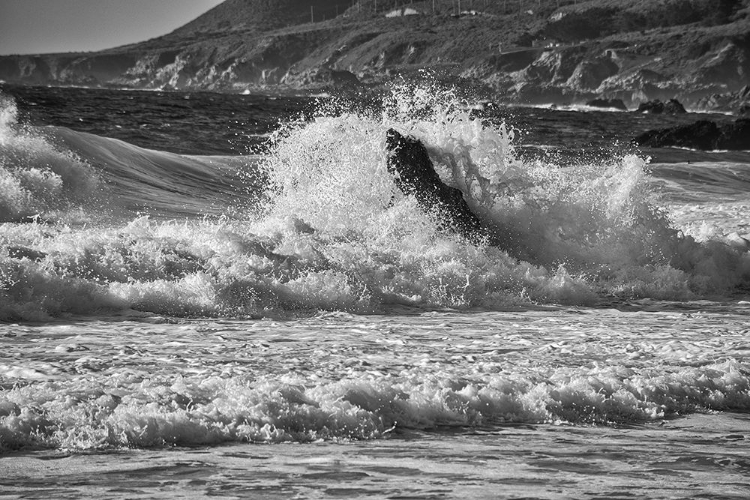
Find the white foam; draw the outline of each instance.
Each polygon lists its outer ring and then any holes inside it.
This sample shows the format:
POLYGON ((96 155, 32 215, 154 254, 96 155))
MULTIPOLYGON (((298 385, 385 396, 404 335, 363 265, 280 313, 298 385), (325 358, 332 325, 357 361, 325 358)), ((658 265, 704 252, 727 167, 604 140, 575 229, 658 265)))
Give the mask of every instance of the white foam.
POLYGON ((72 205, 93 196, 98 184, 98 179, 92 168, 70 151, 60 150, 44 137, 25 128, 17 123, 17 109, 13 101, 0 95, 0 222, 17 220, 34 215, 40 215, 46 218, 59 218, 59 212, 70 209, 72 205))
MULTIPOLYGON (((125 190, 149 192, 137 199, 164 204, 164 214, 181 213, 175 205, 195 201, 191 215, 208 206, 200 197, 227 198, 218 209, 232 210, 232 218, 173 221, 146 217, 123 219, 93 227, 6 224, 0 227, 0 318, 37 319, 69 313, 92 313, 101 309, 130 309, 176 315, 272 315, 319 310, 373 311, 392 306, 499 309, 530 303, 591 304, 648 297, 679 300, 725 294, 750 281, 750 259, 744 249, 724 243, 724 232, 675 227, 674 218, 660 205, 645 161, 635 156, 613 157, 606 162, 562 167, 554 163, 522 160, 515 154, 516 131, 504 125, 491 126, 473 118, 453 93, 419 87, 396 90, 381 114, 333 113, 324 110, 311 122, 291 124, 274 135, 275 145, 268 156, 247 163, 251 169, 257 160, 270 181, 260 210, 250 213, 233 208, 238 199, 206 161, 141 150, 117 141, 90 136, 92 156, 114 162, 105 168, 125 190), (385 134, 392 127, 423 140, 443 181, 462 190, 473 211, 505 237, 498 246, 478 245, 439 229, 433 215, 420 210, 414 198, 399 192, 386 168, 385 134), (160 196, 160 185, 174 178, 184 192, 160 196)), ((5 137, 27 156, 13 165, 9 179, 20 185, 23 172, 47 172, 35 166, 29 152, 41 151, 77 172, 88 172, 86 164, 52 148, 47 141, 8 124, 5 137)), ((34 209, 59 198, 42 196, 42 180, 61 179, 64 194, 69 181, 64 169, 49 170, 21 200, 33 199, 34 209)), ((680 216, 686 195, 676 188, 669 204, 680 216)), ((85 150, 87 136, 79 133, 70 142, 85 150)), ((713 182, 724 186, 734 175, 714 174, 713 182)), ((732 208, 736 220, 747 215, 747 204, 732 208)), ((678 172, 670 182, 690 187, 678 172)))

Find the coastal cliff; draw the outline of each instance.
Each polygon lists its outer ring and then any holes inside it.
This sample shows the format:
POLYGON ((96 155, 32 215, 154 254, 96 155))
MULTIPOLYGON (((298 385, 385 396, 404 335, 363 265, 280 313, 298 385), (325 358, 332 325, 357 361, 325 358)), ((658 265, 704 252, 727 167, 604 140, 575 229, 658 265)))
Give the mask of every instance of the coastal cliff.
POLYGON ((597 98, 621 100, 631 108, 646 100, 675 98, 692 108, 740 113, 748 108, 747 84, 750 80, 750 0, 608 0, 586 1, 560 0, 425 0, 341 0, 341 4, 326 0, 228 0, 167 36, 94 53, 0 56, 0 79, 8 83, 223 91, 315 91, 339 87, 352 89, 382 85, 398 75, 408 76, 427 67, 442 78, 466 80, 495 100, 528 104, 541 103, 574 104, 597 98))

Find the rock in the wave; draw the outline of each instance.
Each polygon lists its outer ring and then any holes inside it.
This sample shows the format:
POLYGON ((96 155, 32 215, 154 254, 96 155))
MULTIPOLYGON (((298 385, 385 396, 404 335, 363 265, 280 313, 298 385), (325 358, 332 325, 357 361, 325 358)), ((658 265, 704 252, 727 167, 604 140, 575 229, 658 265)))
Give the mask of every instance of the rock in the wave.
POLYGON ((408 136, 404 136, 394 129, 389 129, 387 133, 387 146, 389 153, 387 163, 388 170, 394 177, 394 182, 405 195, 413 195, 422 209, 427 212, 436 214, 443 229, 449 229, 457 232, 471 241, 478 241, 490 236, 488 229, 483 225, 478 217, 473 213, 464 199, 461 190, 444 185, 436 172, 425 147, 418 139, 408 136))
POLYGON ((627 107, 621 99, 610 99, 598 98, 589 101, 586 103, 588 106, 600 108, 617 109, 627 111, 627 107))
POLYGON ((650 130, 636 137, 633 141, 642 146, 655 147, 666 147, 673 146, 705 150, 750 150, 750 119, 739 119, 732 123, 720 124, 706 120, 702 120, 689 125, 657 130, 650 130))
POLYGON ((657 114, 683 114, 687 112, 684 107, 680 102, 675 99, 670 99, 665 102, 658 100, 648 101, 639 105, 637 112, 657 114))

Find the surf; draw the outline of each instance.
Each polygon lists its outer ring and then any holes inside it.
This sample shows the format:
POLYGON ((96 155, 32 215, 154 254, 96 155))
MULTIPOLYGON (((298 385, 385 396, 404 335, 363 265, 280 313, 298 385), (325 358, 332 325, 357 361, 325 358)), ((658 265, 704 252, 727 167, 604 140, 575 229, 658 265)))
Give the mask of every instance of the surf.
POLYGON ((647 161, 630 153, 573 164, 557 164, 553 158, 526 158, 517 151, 519 132, 503 122, 482 121, 451 90, 397 85, 381 106, 355 109, 325 101, 314 116, 285 123, 272 135, 264 155, 231 157, 187 156, 139 148, 124 142, 60 128, 36 128, 17 123, 12 104, 4 103, 2 172, 11 189, 2 192, 5 222, 0 229, 3 319, 42 319, 61 315, 127 310, 182 316, 260 316, 312 314, 321 309, 365 313, 397 307, 496 310, 534 304, 598 305, 646 298, 669 300, 725 297, 747 285, 750 274, 749 254, 716 238, 699 239, 676 228, 654 189, 647 161), (474 215, 505 237, 499 246, 445 231, 437 214, 421 209, 415 197, 400 191, 387 167, 386 135, 389 128, 414 137, 424 144, 441 182, 460 191, 474 215))
MULTIPOLYGON (((229 443, 331 443, 386 440, 447 443, 499 434, 504 446, 543 454, 549 450, 523 432, 575 434, 587 451, 606 431, 630 443, 674 439, 661 431, 684 417, 725 423, 748 409, 748 368, 742 354, 746 346, 747 247, 725 243, 725 229, 741 226, 748 208, 742 206, 745 172, 741 165, 651 164, 641 156, 615 150, 578 163, 522 153, 524 133, 503 122, 484 120, 448 91, 397 88, 385 103, 365 109, 323 102, 317 113, 280 125, 262 154, 243 156, 184 156, 57 127, 30 127, 18 119, 5 121, 2 168, 15 180, 35 170, 59 181, 52 196, 32 183, 21 184, 32 202, 0 226, 0 314, 5 355, 0 364, 0 452, 127 453, 127 448, 154 448, 149 453, 174 452, 173 447, 216 447, 229 443), (422 143, 441 183, 459 192, 474 215, 503 238, 466 237, 399 184, 395 169, 389 169, 388 130, 396 130, 422 143), (696 227, 691 217, 703 210, 716 214, 714 229, 696 227), (79 191, 67 168, 92 184, 94 191, 79 191), (55 160, 36 163, 35 150, 55 160)), ((692 426, 685 455, 694 454, 697 433, 692 426)))

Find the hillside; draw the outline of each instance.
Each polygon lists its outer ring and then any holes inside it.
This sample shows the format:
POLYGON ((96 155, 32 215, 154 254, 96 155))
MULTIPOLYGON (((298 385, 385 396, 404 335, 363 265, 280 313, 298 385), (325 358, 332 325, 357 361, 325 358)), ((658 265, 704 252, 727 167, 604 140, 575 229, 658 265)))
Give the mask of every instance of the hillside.
POLYGON ((77 85, 140 88, 197 89, 230 92, 246 91, 297 92, 342 87, 376 87, 399 75, 408 75, 427 67, 443 78, 465 80, 496 99, 524 103, 580 103, 596 97, 621 99, 631 107, 645 100, 676 98, 691 107, 737 111, 747 103, 750 74, 750 0, 434 0, 420 1, 400 0, 326 0, 227 0, 202 16, 167 35, 140 43, 94 53, 0 57, 0 79, 16 84, 77 85))

